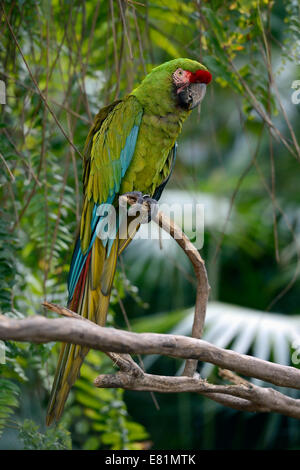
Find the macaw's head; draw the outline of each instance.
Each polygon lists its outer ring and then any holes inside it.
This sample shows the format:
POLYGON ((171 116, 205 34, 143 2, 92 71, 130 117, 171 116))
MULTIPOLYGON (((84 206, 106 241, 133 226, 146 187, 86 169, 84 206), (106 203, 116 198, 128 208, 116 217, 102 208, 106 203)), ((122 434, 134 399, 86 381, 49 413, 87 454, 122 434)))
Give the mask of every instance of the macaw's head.
POLYGON ((207 85, 212 81, 212 76, 205 66, 196 61, 188 59, 180 58, 165 63, 153 69, 146 77, 141 84, 133 93, 140 99, 152 107, 159 105, 167 110, 167 107, 174 106, 183 110, 189 111, 201 103, 205 95, 207 85))
POLYGON ((174 86, 174 91, 178 98, 179 105, 188 109, 192 109, 201 103, 206 93, 206 86, 212 81, 212 75, 202 64, 192 61, 185 63, 184 59, 183 67, 176 68, 172 75, 172 79, 174 86))

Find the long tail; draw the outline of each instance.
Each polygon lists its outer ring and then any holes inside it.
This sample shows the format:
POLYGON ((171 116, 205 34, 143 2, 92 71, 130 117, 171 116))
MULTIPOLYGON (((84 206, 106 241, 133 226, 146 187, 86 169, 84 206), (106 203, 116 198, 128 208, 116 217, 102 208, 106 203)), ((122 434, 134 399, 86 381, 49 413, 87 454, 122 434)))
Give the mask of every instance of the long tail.
MULTIPOLYGON (((86 259, 75 289, 72 299, 68 306, 72 310, 78 313, 84 317, 102 326, 105 324, 113 281, 115 273, 119 246, 119 239, 117 236, 110 249, 109 254, 99 238, 96 239, 90 252, 86 259)), ((59 421, 70 390, 79 375, 80 368, 85 357, 89 350, 87 347, 65 343, 62 343, 58 362, 50 397, 45 424, 50 425, 54 420, 59 421)), ((76 248, 72 257, 76 256, 76 248)))

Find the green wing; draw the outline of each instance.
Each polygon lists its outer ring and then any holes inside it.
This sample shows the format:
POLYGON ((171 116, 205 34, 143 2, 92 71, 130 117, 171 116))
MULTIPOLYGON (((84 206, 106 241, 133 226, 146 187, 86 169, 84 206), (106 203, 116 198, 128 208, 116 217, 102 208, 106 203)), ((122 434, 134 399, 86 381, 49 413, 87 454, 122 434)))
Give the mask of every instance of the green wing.
MULTIPOLYGON (((104 325, 108 309, 111 289, 115 272, 119 245, 118 233, 110 247, 104 245, 97 235, 98 224, 102 221, 96 211, 102 203, 113 203, 118 194, 123 177, 132 159, 134 152, 143 110, 135 97, 131 96, 122 101, 116 102, 100 111, 88 136, 85 149, 84 172, 84 202, 81 223, 81 230, 74 249, 68 281, 69 299, 68 305, 70 309, 99 324, 104 325)), ((78 376, 84 358, 88 351, 87 347, 63 344, 61 349, 49 403, 46 421, 49 426, 54 419, 59 420, 71 387, 78 376)))
POLYGON ((131 161, 134 152, 143 112, 141 105, 133 95, 115 105, 106 118, 99 129, 88 137, 88 154, 85 165, 86 169, 84 176, 84 186, 85 198, 81 223, 81 230, 80 235, 82 251, 86 252, 90 244, 93 227, 93 213, 96 204, 98 206, 104 203, 113 203, 119 191, 122 179, 131 161))

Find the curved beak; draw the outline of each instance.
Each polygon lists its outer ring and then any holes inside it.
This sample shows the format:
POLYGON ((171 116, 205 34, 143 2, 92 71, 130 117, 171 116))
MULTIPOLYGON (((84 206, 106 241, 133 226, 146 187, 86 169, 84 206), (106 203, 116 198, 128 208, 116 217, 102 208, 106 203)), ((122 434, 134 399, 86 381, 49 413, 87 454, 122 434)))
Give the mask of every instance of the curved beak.
POLYGON ((206 92, 206 84, 202 83, 192 83, 186 87, 181 91, 178 94, 179 101, 180 105, 184 107, 189 110, 190 110, 196 107, 200 104, 204 97, 206 92))

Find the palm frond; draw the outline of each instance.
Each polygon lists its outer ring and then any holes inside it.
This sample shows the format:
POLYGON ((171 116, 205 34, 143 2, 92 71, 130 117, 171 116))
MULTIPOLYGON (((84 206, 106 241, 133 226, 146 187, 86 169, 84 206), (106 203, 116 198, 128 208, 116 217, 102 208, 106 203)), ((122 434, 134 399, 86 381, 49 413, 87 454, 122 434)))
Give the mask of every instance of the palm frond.
MULTIPOLYGON (((300 315, 292 316, 288 316, 280 314, 265 312, 219 302, 209 302, 203 339, 223 348, 229 348, 242 354, 251 354, 264 360, 273 360, 279 364, 288 365, 292 364, 291 359, 291 347, 295 340, 300 339, 300 315)), ((193 309, 188 309, 182 312, 183 318, 176 326, 164 332, 172 334, 189 335, 191 334, 194 313, 193 309)), ((202 377, 208 377, 211 373, 213 369, 213 365, 209 364, 204 364, 201 370, 202 377)), ((150 368, 158 357, 148 356, 144 362, 146 367, 150 368)), ((152 321, 155 325, 155 314, 152 319, 148 317, 148 326, 152 321)), ((139 322, 135 322, 134 327, 138 326, 139 322)), ((172 313, 165 314, 169 317, 172 313)))

